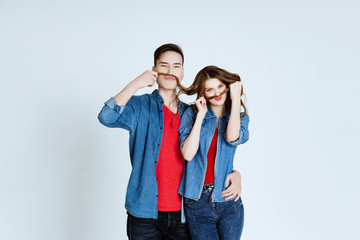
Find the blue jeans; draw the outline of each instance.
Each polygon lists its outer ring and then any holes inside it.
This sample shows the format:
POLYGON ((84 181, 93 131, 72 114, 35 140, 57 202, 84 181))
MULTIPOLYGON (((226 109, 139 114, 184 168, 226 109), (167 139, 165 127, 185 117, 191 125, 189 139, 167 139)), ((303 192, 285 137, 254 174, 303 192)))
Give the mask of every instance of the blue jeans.
POLYGON ((135 217, 128 213, 127 226, 127 235, 130 240, 191 240, 190 233, 187 224, 181 224, 181 215, 180 211, 174 212, 162 212, 158 211, 158 219, 146 218, 139 218, 135 217))
POLYGON ((242 232, 244 220, 244 210, 241 198, 236 202, 232 200, 221 202, 211 202, 211 193, 212 189, 206 189, 202 191, 201 198, 197 201, 185 198, 185 210, 186 218, 193 240, 235 240, 239 240, 242 232))

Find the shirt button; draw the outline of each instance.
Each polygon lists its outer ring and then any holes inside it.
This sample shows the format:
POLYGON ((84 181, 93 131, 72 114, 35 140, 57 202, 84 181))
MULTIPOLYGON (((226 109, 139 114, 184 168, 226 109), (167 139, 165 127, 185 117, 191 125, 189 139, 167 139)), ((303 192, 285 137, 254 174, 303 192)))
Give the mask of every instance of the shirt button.
POLYGON ((164 127, 160 127, 161 131, 163 128, 164 127))
POLYGON ((157 161, 154 162, 157 163, 157 161))
POLYGON ((160 146, 160 144, 157 145, 160 146))

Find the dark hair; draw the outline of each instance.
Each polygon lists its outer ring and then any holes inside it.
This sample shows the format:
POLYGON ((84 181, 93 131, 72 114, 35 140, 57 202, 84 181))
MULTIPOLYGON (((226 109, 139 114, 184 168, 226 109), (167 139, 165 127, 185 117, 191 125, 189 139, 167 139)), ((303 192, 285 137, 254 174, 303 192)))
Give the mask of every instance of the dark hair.
MULTIPOLYGON (((225 84, 228 89, 229 85, 237 81, 241 81, 239 74, 229 72, 216 66, 207 66, 198 72, 192 84, 189 88, 185 88, 180 86, 180 93, 184 93, 190 95, 197 94, 197 99, 204 95, 204 85, 206 80, 213 78, 217 79, 225 84)), ((230 90, 227 93, 227 98, 225 103, 228 108, 231 109, 231 105, 230 90)), ((244 114, 240 117, 243 118, 247 113, 247 109, 242 99, 241 100, 241 105, 244 110, 244 114)), ((240 96, 244 95, 243 94, 243 87, 241 90, 240 96)))
POLYGON ((162 54, 168 51, 171 51, 179 53, 182 57, 182 64, 184 64, 184 57, 183 52, 180 46, 176 45, 177 44, 167 43, 169 44, 165 44, 157 48, 154 53, 154 66, 156 66, 156 61, 160 58, 161 54, 162 54))

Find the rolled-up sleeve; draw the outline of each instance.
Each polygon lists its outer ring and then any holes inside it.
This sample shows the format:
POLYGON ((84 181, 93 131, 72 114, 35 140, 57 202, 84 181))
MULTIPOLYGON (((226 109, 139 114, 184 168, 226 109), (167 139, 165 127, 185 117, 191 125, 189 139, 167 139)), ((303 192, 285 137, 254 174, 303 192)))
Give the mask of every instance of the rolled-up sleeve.
POLYGON ((103 107, 98 116, 99 121, 106 127, 115 128, 122 128, 130 131, 135 128, 136 120, 138 117, 140 105, 134 96, 125 104, 127 105, 118 106, 114 98, 112 97, 107 101, 105 103, 103 107))
MULTIPOLYGON (((226 130, 224 133, 224 137, 226 142, 231 145, 234 146, 238 146, 236 145, 242 144, 248 141, 249 137, 248 124, 249 126, 249 116, 247 115, 240 119, 241 122, 240 135, 238 139, 232 142, 228 141, 226 134, 226 130)), ((241 114, 243 114, 242 112, 241 114)))
POLYGON ((181 120, 178 132, 179 134, 179 143, 180 151, 182 148, 184 143, 191 131, 194 123, 195 121, 195 114, 192 108, 193 107, 188 107, 183 114, 181 118, 181 120))

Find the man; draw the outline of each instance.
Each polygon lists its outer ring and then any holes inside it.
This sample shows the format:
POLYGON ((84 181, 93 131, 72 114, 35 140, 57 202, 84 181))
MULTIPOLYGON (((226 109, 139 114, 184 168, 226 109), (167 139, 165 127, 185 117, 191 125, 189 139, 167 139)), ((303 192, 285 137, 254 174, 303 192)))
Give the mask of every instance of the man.
MULTIPOLYGON (((178 131, 181 116, 187 105, 177 99, 176 89, 178 85, 177 79, 181 81, 184 75, 184 56, 181 48, 174 44, 166 44, 159 47, 154 54, 154 65, 151 70, 146 71, 128 84, 121 92, 106 102, 98 117, 100 122, 107 127, 120 127, 128 130, 130 135, 129 145, 132 170, 127 190, 125 207, 128 213, 127 234, 129 239, 191 239, 188 229, 182 214, 182 201, 178 191, 181 179, 184 161, 179 148, 178 131), (155 81, 158 85, 158 89, 149 94, 134 96, 139 89, 150 86, 154 86, 155 81)), ((229 199, 240 195, 240 174, 236 171, 227 177, 226 185, 232 184, 222 193, 229 199)))

